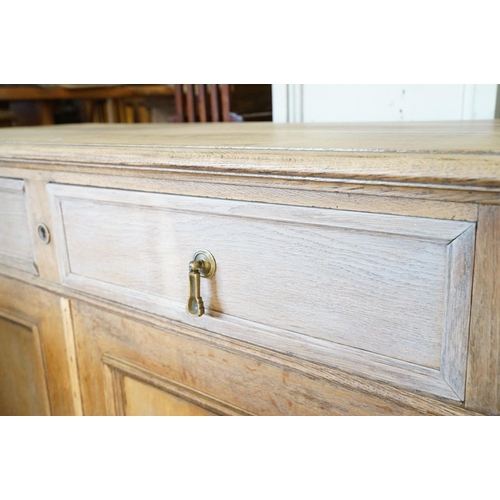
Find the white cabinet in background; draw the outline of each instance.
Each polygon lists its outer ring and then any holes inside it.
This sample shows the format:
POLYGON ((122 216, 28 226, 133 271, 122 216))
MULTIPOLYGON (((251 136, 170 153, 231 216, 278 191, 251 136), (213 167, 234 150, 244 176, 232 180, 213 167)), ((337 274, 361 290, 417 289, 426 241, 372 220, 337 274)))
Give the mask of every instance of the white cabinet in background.
POLYGON ((419 85, 397 84, 389 85, 367 84, 354 85, 336 84, 292 84, 284 85, 273 85, 273 122, 289 122, 319 123, 336 122, 378 122, 413 121, 481 120, 494 118, 497 88, 497 84, 453 84, 419 85))

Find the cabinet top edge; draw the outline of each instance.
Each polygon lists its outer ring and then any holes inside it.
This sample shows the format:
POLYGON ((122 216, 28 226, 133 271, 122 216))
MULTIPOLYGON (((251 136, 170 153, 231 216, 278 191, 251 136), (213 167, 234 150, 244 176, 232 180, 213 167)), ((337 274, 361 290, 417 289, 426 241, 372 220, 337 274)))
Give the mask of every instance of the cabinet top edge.
POLYGON ((433 154, 449 153, 456 154, 500 154, 500 119, 493 120, 430 122, 317 124, 290 123, 284 124, 265 122, 229 123, 132 124, 81 124, 34 127, 17 127, 0 129, 0 145, 5 146, 11 144, 37 144, 51 146, 97 145, 115 147, 151 147, 207 149, 280 150, 314 150, 334 152, 398 153, 433 154))
POLYGON ((36 127, 18 127, 0 129, 0 161, 25 161, 102 166, 151 168, 169 170, 175 167, 207 171, 267 176, 272 174, 324 178, 346 178, 431 183, 444 183, 500 187, 500 120, 482 121, 328 124, 226 123, 188 124, 85 124, 36 127))

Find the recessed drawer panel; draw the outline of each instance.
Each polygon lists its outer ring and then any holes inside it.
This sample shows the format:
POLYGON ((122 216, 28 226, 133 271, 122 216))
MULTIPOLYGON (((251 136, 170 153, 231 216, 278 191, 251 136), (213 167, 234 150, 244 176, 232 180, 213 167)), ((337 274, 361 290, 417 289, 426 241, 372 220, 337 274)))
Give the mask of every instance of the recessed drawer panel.
POLYGON ((36 268, 34 264, 34 258, 30 227, 26 208, 26 204, 24 188, 24 181, 18 179, 0 178, 0 263, 12 267, 35 274, 37 274, 36 268))
POLYGON ((211 199, 63 185, 49 185, 61 271, 66 286, 211 331, 396 385, 457 400, 463 399, 475 224, 465 222, 211 199), (195 252, 201 249, 209 250, 217 261, 217 270, 214 278, 201 280, 201 290, 206 310, 206 314, 195 319, 185 311, 189 293, 188 266, 195 252))

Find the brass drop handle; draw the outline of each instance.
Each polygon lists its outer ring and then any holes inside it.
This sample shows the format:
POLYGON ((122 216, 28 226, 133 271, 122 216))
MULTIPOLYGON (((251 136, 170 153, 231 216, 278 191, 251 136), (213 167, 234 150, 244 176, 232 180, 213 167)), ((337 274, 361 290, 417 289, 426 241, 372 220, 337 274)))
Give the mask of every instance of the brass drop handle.
POLYGON ((189 264, 189 279, 190 295, 187 304, 187 311, 190 315, 198 317, 203 315, 205 311, 203 300, 201 296, 200 277, 209 278, 215 274, 216 268, 216 263, 212 254, 205 250, 200 250, 195 253, 192 260, 189 264))

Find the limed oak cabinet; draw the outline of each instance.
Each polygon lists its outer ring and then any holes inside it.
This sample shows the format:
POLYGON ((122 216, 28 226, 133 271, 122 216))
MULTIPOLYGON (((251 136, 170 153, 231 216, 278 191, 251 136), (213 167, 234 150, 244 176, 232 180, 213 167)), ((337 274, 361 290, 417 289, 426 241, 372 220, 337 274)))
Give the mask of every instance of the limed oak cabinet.
POLYGON ((500 123, 489 121, 408 124, 338 125, 263 124, 83 125, 0 130, 0 414, 19 415, 455 415, 500 414, 500 123))

